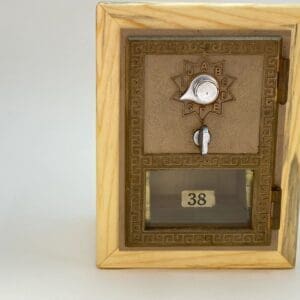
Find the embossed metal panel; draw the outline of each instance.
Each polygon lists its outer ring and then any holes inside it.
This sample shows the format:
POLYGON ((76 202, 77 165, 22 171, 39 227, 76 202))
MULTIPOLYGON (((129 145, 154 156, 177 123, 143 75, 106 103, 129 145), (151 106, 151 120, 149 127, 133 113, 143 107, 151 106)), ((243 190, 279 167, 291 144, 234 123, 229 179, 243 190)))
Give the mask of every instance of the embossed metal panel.
MULTIPOLYGON (((220 245, 224 246, 253 245, 266 245, 270 243, 271 236, 270 219, 274 153, 276 139, 275 135, 277 118, 277 78, 281 45, 281 40, 277 37, 242 37, 226 38, 210 37, 206 38, 132 37, 127 40, 126 51, 126 165, 125 242, 127 247, 161 247, 184 246, 205 246, 220 245), (200 61, 214 61, 214 57, 222 55, 225 60, 219 67, 226 67, 226 57, 239 56, 262 56, 261 96, 259 114, 258 143, 257 152, 226 153, 218 152, 218 148, 204 156, 190 151, 159 153, 145 152, 145 76, 145 60, 148 55, 154 56, 173 55, 189 55, 198 56, 200 61), (251 219, 250 225, 246 228, 211 227, 198 225, 190 228, 176 226, 165 228, 146 228, 146 177, 147 171, 169 169, 221 169, 249 169, 253 171, 253 185, 251 219)), ((239 79, 225 72, 218 74, 223 93, 218 102, 210 104, 202 114, 204 118, 209 112, 219 113, 226 101, 243 101, 243 99, 236 99, 231 92, 228 84, 239 79)), ((169 79, 175 81, 174 90, 174 95, 169 98, 163 98, 158 101, 167 101, 172 108, 171 98, 178 100, 179 92, 188 85, 193 78, 178 83, 177 76, 169 79)), ((190 106, 184 104, 183 115, 195 112, 201 118, 201 108, 197 104, 190 106)), ((160 128, 155 132, 159 135, 165 128, 160 128)), ((178 120, 184 116, 178 114, 178 120)))

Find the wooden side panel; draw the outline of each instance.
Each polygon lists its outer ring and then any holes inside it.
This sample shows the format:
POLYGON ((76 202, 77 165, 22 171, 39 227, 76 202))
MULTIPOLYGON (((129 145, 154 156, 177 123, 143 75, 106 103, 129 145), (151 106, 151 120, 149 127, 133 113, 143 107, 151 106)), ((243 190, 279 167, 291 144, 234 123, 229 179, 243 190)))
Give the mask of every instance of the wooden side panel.
POLYGON ((119 224, 118 219, 119 195, 119 96, 119 87, 120 65, 119 61, 120 51, 120 30, 117 24, 106 12, 100 5, 97 8, 97 126, 96 130, 97 146, 97 250, 97 264, 99 264, 114 251, 118 248, 118 228, 119 224))
POLYGON ((300 79, 300 40, 299 23, 293 33, 293 38, 290 67, 290 77, 287 107, 287 115, 285 127, 284 146, 286 150, 283 164, 282 183, 281 226, 280 226, 278 250, 279 250, 293 266, 295 264, 297 240, 298 219, 300 195, 300 110, 300 89, 299 85, 300 79))

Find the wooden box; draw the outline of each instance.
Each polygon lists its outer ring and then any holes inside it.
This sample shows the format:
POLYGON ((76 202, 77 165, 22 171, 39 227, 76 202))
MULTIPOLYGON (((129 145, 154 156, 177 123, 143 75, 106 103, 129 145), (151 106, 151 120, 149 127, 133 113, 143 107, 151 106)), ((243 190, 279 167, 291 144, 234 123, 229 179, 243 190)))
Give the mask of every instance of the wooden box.
POLYGON ((103 268, 292 268, 295 264, 299 191, 299 151, 300 130, 298 121, 300 89, 296 84, 299 80, 300 38, 298 27, 300 20, 300 7, 291 6, 181 4, 122 4, 100 3, 97 7, 97 266, 103 268), (223 94, 208 108, 178 101, 183 78, 190 78, 189 65, 196 69, 205 68, 205 73, 215 74, 220 82, 220 90, 223 94), (214 203, 206 208, 187 208, 184 200, 186 189, 194 190, 192 178, 205 178, 202 188, 210 187, 213 193, 225 195, 238 191, 238 201, 244 201, 245 206, 237 206, 234 201, 221 202, 213 211, 214 203), (212 113, 205 119, 213 133, 208 155, 202 156, 189 137, 192 131, 197 128, 198 119, 190 117, 207 113, 205 109, 212 113), (215 189, 208 178, 219 178, 215 189), (213 70, 207 69, 206 64, 215 66, 213 70), (237 184, 226 181, 230 176, 237 184), (170 196, 168 191, 175 191, 176 195, 170 196), (218 222, 210 222, 213 217, 218 222))

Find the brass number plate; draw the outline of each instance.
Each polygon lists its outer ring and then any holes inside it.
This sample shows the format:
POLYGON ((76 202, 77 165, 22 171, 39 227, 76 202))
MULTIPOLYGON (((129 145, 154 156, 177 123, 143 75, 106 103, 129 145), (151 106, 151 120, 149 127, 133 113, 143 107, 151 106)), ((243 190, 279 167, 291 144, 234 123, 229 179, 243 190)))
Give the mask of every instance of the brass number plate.
POLYGON ((181 206, 185 208, 191 207, 192 208, 210 207, 214 207, 215 205, 215 192, 211 190, 186 190, 181 192, 181 206))

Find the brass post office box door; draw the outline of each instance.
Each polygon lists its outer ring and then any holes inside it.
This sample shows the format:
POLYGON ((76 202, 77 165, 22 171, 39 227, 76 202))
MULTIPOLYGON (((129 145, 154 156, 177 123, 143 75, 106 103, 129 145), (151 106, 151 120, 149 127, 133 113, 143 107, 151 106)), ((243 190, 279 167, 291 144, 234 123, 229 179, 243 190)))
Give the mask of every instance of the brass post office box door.
POLYGON ((281 51, 281 37, 192 37, 129 37, 126 44, 126 180, 125 242, 128 247, 210 246, 215 245, 229 246, 252 245, 268 245, 271 239, 271 200, 274 169, 274 155, 276 140, 277 108, 277 81, 281 51), (180 98, 196 76, 201 72, 217 78, 218 94, 213 102, 206 106, 198 103, 180 102, 180 98), (211 133, 211 138, 206 155, 201 155, 193 140, 193 133, 205 122, 211 133))

